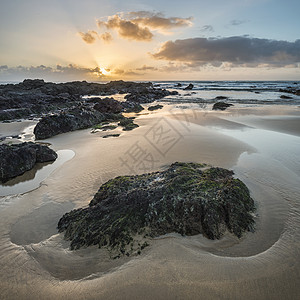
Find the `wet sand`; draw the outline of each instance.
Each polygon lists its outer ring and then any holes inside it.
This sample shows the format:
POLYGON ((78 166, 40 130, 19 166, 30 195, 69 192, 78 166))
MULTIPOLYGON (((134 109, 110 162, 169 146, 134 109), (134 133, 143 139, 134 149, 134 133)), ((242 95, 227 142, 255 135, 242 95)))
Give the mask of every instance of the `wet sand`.
POLYGON ((284 299, 298 299, 300 292, 300 198, 300 165, 299 161, 300 149, 299 127, 300 113, 298 107, 264 107, 232 108, 223 112, 216 112, 165 106, 163 110, 148 113, 141 113, 135 121, 140 127, 128 133, 117 129, 111 133, 122 133, 118 138, 102 139, 107 132, 90 133, 88 129, 56 136, 47 140, 55 150, 72 150, 76 155, 54 170, 42 183, 40 187, 28 193, 0 198, 0 289, 2 299, 284 299), (236 175, 246 183, 257 205, 256 233, 247 233, 240 240, 228 233, 221 240, 211 241, 201 236, 185 237, 175 234, 160 237, 154 240, 141 256, 116 260, 111 260, 107 252, 93 247, 76 251, 69 251, 68 244, 56 230, 56 224, 62 214, 73 208, 87 205, 102 183, 118 175, 142 173, 157 170, 175 161, 187 161, 202 162, 233 169, 236 175), (256 121, 261 118, 268 119, 268 126, 256 121))

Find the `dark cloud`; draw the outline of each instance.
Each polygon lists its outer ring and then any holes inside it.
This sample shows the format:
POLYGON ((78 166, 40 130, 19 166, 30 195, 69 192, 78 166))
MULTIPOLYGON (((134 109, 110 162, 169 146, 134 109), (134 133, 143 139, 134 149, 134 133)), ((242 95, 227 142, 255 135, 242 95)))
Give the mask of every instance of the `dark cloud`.
POLYGON ((153 37, 151 30, 158 30, 162 31, 167 30, 174 28, 182 27, 191 26, 192 22, 191 23, 192 18, 186 18, 172 17, 166 18, 162 13, 158 13, 143 11, 139 12, 130 12, 126 14, 118 14, 108 17, 106 21, 101 20, 97 20, 97 24, 99 28, 104 27, 109 30, 116 30, 121 37, 128 39, 139 41, 151 41, 153 37))
POLYGON ((214 30, 213 26, 209 25, 204 25, 201 29, 202 32, 213 32, 214 30))
POLYGON ((89 31, 85 33, 83 32, 79 32, 79 34, 85 43, 86 42, 88 44, 93 44, 96 40, 98 37, 98 33, 96 31, 90 30, 89 31))
POLYGON ((211 64, 216 66, 226 62, 232 63, 232 65, 241 66, 241 65, 254 67, 260 64, 266 64, 272 66, 286 66, 300 62, 300 39, 293 42, 254 38, 241 36, 236 37, 220 38, 194 38, 165 42, 157 53, 152 55, 155 59, 182 62, 195 65, 211 64))

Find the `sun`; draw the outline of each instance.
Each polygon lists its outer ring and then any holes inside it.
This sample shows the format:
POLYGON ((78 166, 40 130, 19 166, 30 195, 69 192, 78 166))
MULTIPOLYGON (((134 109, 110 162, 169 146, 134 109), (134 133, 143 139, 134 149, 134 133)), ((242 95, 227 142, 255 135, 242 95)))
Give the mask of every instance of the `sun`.
POLYGON ((108 69, 103 68, 105 67, 101 67, 99 68, 101 73, 104 75, 109 75, 110 74, 110 70, 108 69))

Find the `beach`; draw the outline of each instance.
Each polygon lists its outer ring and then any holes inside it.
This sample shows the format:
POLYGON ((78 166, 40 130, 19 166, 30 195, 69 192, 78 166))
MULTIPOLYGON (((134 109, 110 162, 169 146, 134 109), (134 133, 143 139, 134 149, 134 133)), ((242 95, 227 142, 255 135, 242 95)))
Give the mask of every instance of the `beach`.
MULTIPOLYGON (((1 197, 0 222, 1 257, 0 288, 3 299, 201 299, 297 299, 300 293, 300 262, 299 258, 300 240, 300 190, 299 186, 300 168, 300 108, 295 105, 236 105, 224 111, 212 111, 210 107, 203 107, 195 105, 179 105, 168 103, 161 110, 150 112, 145 110, 136 115, 135 121, 140 127, 127 133, 118 128, 111 133, 120 133, 120 137, 101 138, 107 133, 100 131, 92 133, 90 128, 58 135, 42 141, 50 144, 55 151, 69 151, 67 157, 44 176, 40 177, 40 183, 33 190, 1 197), (248 187, 257 207, 255 215, 256 228, 254 233, 248 232, 240 239, 227 232, 220 240, 209 240, 201 235, 189 236, 170 234, 155 238, 140 256, 129 257, 112 260, 106 251, 95 246, 74 251, 68 250, 69 243, 63 239, 63 234, 57 234, 57 222, 64 213, 72 209, 87 206, 101 185, 111 178, 122 175, 140 174, 159 170, 176 161, 205 163, 234 170, 236 177, 241 179, 248 187)), ((19 133, 33 124, 13 122, 1 127, 8 133, 19 133)))

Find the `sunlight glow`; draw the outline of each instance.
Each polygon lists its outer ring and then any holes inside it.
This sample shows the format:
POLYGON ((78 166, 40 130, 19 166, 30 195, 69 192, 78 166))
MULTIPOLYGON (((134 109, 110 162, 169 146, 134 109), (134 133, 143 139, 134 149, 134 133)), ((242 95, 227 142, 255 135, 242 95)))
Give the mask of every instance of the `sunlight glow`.
POLYGON ((102 67, 100 67, 100 71, 103 75, 107 75, 110 74, 110 70, 108 69, 106 69, 102 67))

